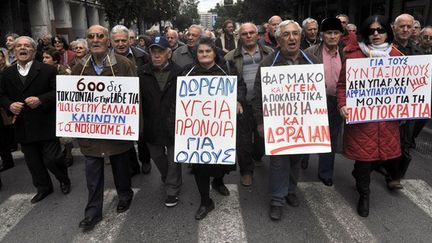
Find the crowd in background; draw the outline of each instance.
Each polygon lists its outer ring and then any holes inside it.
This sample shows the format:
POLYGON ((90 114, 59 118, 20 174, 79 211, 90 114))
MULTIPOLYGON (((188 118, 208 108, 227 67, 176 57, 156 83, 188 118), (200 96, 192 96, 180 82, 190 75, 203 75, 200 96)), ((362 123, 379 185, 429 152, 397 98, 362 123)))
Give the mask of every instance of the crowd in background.
MULTIPOLYGON (((423 26, 409 14, 401 14, 390 24, 384 16, 372 15, 357 27, 346 14, 326 18, 320 23, 310 17, 299 23, 293 20, 284 20, 277 14, 261 25, 250 23, 236 23, 227 19, 221 31, 212 31, 193 24, 183 32, 167 26, 162 33, 150 32, 140 35, 120 24, 110 30, 98 25, 91 26, 84 37, 69 42, 61 35, 46 33, 36 42, 31 37, 7 34, 5 47, 0 49, 0 103, 1 109, 0 172, 13 168, 14 164, 11 152, 21 148, 37 192, 31 203, 39 202, 54 191, 48 170, 58 179, 62 193, 68 194, 72 187, 66 169, 74 163, 73 146, 78 144, 85 159, 86 177, 89 194, 84 218, 78 225, 85 230, 90 230, 102 219, 104 158, 109 158, 119 199, 117 212, 121 213, 129 209, 133 196, 131 177, 140 173, 148 174, 152 170, 151 159, 160 173, 166 196, 165 205, 172 208, 178 204, 182 182, 182 165, 174 162, 175 90, 177 77, 187 75, 234 75, 238 76, 237 103, 237 166, 240 171, 240 181, 243 186, 252 186, 255 166, 262 166, 264 154, 263 125, 260 67, 272 66, 314 64, 323 63, 332 149, 331 153, 319 154, 317 177, 326 186, 333 186, 333 176, 336 147, 342 140, 344 157, 355 161, 353 175, 359 195, 357 213, 365 218, 369 215, 370 173, 375 170, 382 173, 389 191, 404 189, 400 181, 407 171, 410 159, 410 149, 415 148, 415 139, 428 120, 391 121, 344 125, 343 120, 347 117, 345 68, 346 60, 352 58, 419 55, 432 54, 432 26, 423 26), (140 81, 141 105, 140 135, 136 150, 133 142, 114 140, 61 138, 55 137, 55 77, 61 75, 118 76, 138 76, 140 81)), ((270 203, 269 217, 276 221, 281 219, 283 206, 287 204, 296 208, 300 203, 296 190, 300 169, 307 169, 310 155, 269 155, 270 203)), ((225 197, 231 194, 223 182, 224 175, 237 168, 233 166, 194 164, 191 168, 202 201, 194 217, 199 221, 216 207, 209 194, 210 186, 225 197)))

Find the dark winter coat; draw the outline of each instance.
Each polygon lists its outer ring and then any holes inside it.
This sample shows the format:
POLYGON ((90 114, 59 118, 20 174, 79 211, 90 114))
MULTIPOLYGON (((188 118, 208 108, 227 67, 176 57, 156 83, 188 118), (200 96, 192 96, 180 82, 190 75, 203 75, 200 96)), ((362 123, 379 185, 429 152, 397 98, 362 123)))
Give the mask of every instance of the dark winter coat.
POLYGON ((56 106, 55 105, 56 101, 55 97, 56 87, 56 75, 57 71, 55 67, 34 60, 27 76, 24 85, 20 79, 16 63, 4 70, 2 78, 0 82, 0 105, 8 112, 11 104, 15 102, 20 102, 24 103, 25 99, 31 96, 35 96, 39 98, 42 103, 37 108, 33 109, 25 105, 22 111, 17 117, 14 125, 15 131, 15 137, 18 142, 23 143, 30 143, 40 141, 55 139, 56 106))
POLYGON ((176 89, 177 77, 182 73, 182 69, 176 64, 171 61, 165 69, 170 71, 169 76, 164 88, 161 91, 154 72, 154 68, 152 64, 148 63, 138 70, 138 75, 140 79, 140 87, 142 111, 144 122, 143 137, 144 141, 154 144, 161 145, 174 145, 174 129, 168 129, 174 127, 173 120, 175 116, 175 109, 171 109, 171 106, 175 106, 176 98, 176 89))

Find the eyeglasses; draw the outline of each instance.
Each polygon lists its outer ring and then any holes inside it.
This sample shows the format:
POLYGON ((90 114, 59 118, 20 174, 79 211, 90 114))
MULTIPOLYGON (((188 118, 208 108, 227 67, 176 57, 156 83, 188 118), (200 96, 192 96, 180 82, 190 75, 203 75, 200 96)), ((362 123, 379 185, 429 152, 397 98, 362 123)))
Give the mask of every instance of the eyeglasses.
POLYGON ((383 34, 387 32, 386 29, 385 29, 381 27, 377 28, 370 28, 368 31, 368 35, 373 35, 375 34, 375 30, 378 34, 383 34))
POLYGON ((97 39, 101 39, 105 38, 105 34, 101 33, 89 33, 87 36, 88 39, 94 39, 96 37, 97 39))
POLYGON ((431 40, 432 40, 432 36, 425 35, 421 37, 423 38, 423 39, 428 41, 431 40))
POLYGON ((60 44, 64 43, 60 40, 54 40, 54 43, 62 43, 60 44))

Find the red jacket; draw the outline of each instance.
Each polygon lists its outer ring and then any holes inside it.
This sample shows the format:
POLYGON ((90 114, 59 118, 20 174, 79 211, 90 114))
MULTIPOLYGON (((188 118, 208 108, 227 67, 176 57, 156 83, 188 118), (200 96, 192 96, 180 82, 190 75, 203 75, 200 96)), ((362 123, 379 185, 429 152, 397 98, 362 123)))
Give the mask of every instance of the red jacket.
MULTIPOLYGON (((399 157, 401 154, 399 128, 399 121, 387 121, 385 122, 375 122, 345 125, 344 129, 343 144, 343 152, 345 157, 352 160, 376 162, 383 161, 399 157)), ((346 64, 344 61, 342 68, 337 87, 337 91, 338 107, 340 108, 346 105, 346 64)), ((344 49, 346 54, 346 59, 353 58, 364 58, 366 57, 360 49, 357 42, 348 44, 344 49)), ((393 56, 399 56, 400 54, 393 48, 389 55, 393 56)))

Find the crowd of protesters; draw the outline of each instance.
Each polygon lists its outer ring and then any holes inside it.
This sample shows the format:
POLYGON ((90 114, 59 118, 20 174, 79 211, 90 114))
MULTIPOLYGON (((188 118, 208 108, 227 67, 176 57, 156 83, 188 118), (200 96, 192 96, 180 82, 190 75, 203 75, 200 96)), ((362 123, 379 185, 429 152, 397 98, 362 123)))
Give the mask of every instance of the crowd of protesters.
MULTIPOLYGON (((6 35, 6 48, 0 49, 0 133, 0 153, 1 159, 0 172, 14 168, 12 153, 19 143, 37 193, 30 202, 37 203, 52 193, 54 187, 48 171, 52 173, 60 183, 60 189, 63 194, 69 194, 72 184, 68 176, 67 167, 72 166, 74 139, 55 137, 55 86, 56 75, 138 76, 140 84, 140 133, 137 152, 132 141, 93 139, 76 139, 84 158, 88 196, 84 219, 78 224, 81 229, 90 231, 102 218, 105 158, 109 158, 118 196, 117 213, 129 210, 133 197, 131 177, 139 173, 150 174, 152 160, 159 171, 166 195, 165 205, 172 208, 178 204, 182 182, 182 164, 174 162, 174 130, 177 76, 193 75, 234 75, 238 76, 237 99, 237 162, 240 172, 240 183, 246 187, 252 186, 255 166, 262 166, 264 153, 262 97, 260 67, 323 63, 326 88, 328 115, 331 138, 331 153, 319 154, 317 177, 326 186, 333 186, 334 161, 338 143, 343 143, 343 156, 355 161, 352 173, 359 195, 357 211, 360 216, 367 217, 369 213, 370 173, 375 170, 382 172, 389 191, 404 189, 401 180, 407 171, 410 160, 410 149, 415 148, 415 139, 427 121, 423 120, 388 121, 343 125, 347 117, 345 72, 347 59, 357 58, 432 54, 432 26, 423 26, 409 14, 401 14, 390 24, 384 16, 376 15, 369 17, 357 26, 350 22, 346 14, 325 18, 321 23, 312 18, 307 18, 300 24, 293 20, 283 20, 279 15, 270 17, 267 23, 258 26, 251 22, 238 24, 230 20, 225 22, 220 33, 204 29, 199 25, 191 25, 184 33, 167 27, 163 33, 149 32, 142 36, 120 24, 110 30, 97 24, 88 28, 85 37, 69 42, 61 35, 44 34, 37 42, 29 36, 6 35)), ((269 217, 276 221, 281 219, 284 205, 299 206, 300 202, 296 190, 300 169, 308 169, 309 155, 269 155, 270 203, 269 217)), ((195 219, 200 220, 216 207, 209 194, 210 186, 223 196, 231 194, 223 182, 224 175, 237 168, 234 166, 193 164, 191 168, 201 200, 195 219)))

